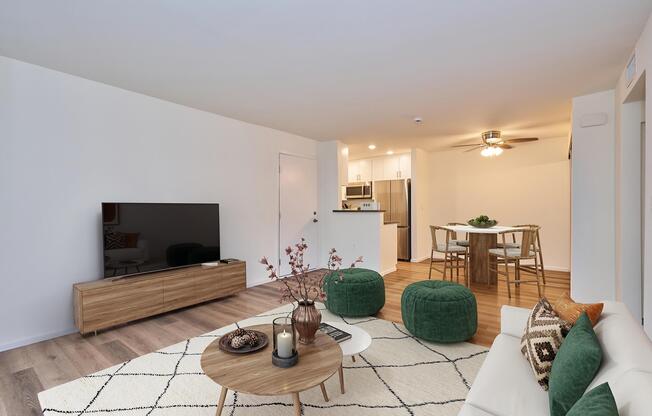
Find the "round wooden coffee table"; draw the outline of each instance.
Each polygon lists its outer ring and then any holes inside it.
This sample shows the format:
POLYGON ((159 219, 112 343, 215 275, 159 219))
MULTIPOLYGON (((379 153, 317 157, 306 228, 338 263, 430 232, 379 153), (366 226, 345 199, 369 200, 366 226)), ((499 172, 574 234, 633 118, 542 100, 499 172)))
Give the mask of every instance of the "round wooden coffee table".
POLYGON ((269 338, 269 344, 262 350, 249 354, 232 354, 224 352, 219 349, 219 339, 214 340, 201 355, 201 367, 206 375, 222 387, 218 404, 216 415, 221 415, 228 389, 238 392, 255 395, 266 396, 289 395, 293 396, 295 415, 301 415, 301 406, 299 393, 320 385, 324 399, 328 401, 327 394, 323 383, 340 369, 342 362, 342 349, 332 338, 320 332, 317 333, 314 343, 308 345, 296 344, 299 355, 298 365, 288 368, 280 368, 272 365, 272 324, 254 326, 246 328, 260 331, 266 333, 269 338))

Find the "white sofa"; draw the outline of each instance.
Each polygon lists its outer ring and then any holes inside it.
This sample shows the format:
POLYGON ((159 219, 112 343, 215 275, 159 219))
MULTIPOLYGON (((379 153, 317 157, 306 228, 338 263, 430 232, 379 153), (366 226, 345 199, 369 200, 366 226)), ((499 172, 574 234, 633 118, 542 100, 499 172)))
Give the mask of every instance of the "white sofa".
MULTIPOLYGON (((504 416, 549 416, 548 393, 537 384, 529 364, 520 353, 520 342, 530 311, 526 309, 507 306, 503 306, 501 312, 501 332, 496 338, 475 380, 459 415, 464 416, 485 416, 489 415, 504 416)), ((594 328, 603 350, 603 361, 600 369, 587 391, 604 382, 609 382, 618 406, 620 416, 640 416, 652 414, 652 343, 622 303, 616 302, 605 302, 604 310, 599 321, 594 328)))

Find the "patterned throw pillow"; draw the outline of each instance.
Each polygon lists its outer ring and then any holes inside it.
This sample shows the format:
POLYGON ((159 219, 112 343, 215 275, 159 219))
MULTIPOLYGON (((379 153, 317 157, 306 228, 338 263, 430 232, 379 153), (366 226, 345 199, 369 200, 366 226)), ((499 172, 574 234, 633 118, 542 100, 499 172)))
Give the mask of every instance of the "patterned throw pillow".
POLYGON ((104 250, 121 249, 127 247, 127 238, 125 234, 120 232, 105 233, 104 250))
POLYGON ((570 329, 570 325, 564 321, 554 312, 553 308, 546 298, 542 298, 534 307, 528 319, 526 328, 521 341, 521 352, 529 362, 537 381, 544 390, 548 391, 548 385, 549 377, 553 362, 564 338, 570 329))

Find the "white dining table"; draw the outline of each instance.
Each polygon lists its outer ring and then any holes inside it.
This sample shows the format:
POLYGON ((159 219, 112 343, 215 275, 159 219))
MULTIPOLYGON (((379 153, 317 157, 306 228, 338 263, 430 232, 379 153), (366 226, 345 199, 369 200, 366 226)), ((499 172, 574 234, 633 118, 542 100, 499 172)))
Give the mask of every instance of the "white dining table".
POLYGON ((502 232, 517 231, 520 228, 507 226, 496 226, 489 228, 479 228, 468 225, 448 225, 442 227, 457 233, 457 239, 464 239, 464 234, 468 234, 470 256, 469 271, 469 277, 471 282, 478 283, 495 284, 497 280, 495 258, 489 257, 489 248, 497 248, 497 235, 502 232))

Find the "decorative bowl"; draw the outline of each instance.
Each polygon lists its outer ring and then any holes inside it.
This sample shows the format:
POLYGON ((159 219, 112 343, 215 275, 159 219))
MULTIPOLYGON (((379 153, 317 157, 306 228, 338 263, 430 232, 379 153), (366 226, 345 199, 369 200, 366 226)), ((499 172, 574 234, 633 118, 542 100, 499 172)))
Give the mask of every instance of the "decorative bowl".
POLYGON ((470 220, 469 219, 468 224, 476 228, 491 228, 498 224, 498 221, 494 220, 490 220, 486 222, 478 222, 474 220, 470 220))
POLYGON ((250 353, 261 350, 266 347, 269 341, 268 336, 264 333, 259 331, 251 330, 247 330, 247 332, 252 332, 257 335, 259 340, 257 344, 253 346, 247 345, 237 349, 232 347, 227 339, 228 333, 224 335, 220 338, 219 345, 220 350, 230 353, 239 354, 245 354, 250 353))

